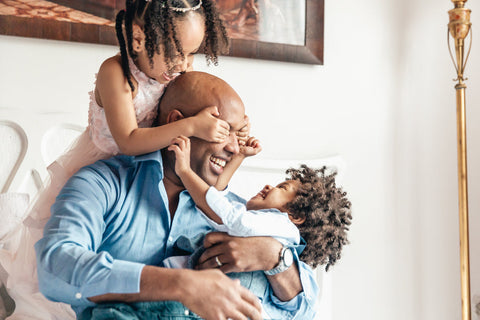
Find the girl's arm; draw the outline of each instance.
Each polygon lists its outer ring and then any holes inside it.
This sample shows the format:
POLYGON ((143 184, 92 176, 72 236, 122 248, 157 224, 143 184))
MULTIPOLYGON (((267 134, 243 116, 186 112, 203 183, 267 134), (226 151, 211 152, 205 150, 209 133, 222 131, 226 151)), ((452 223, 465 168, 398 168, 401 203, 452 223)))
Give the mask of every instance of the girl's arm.
POLYGON ((229 135, 229 126, 225 121, 218 119, 218 111, 216 107, 209 107, 201 111, 197 115, 157 127, 147 128, 138 128, 133 102, 133 98, 138 92, 132 92, 125 77, 118 57, 112 57, 103 63, 97 76, 96 91, 97 103, 103 107, 109 128, 115 141, 119 147, 122 154, 135 155, 147 153, 159 150, 168 146, 172 139, 181 135, 198 137, 208 141, 221 142, 229 135))
POLYGON ((259 153, 262 149, 259 140, 254 137, 248 137, 240 147, 240 153, 234 156, 231 161, 227 163, 222 173, 219 177, 215 186, 216 189, 221 191, 225 189, 228 185, 233 175, 240 166, 243 161, 246 157, 253 156, 259 153))
POLYGON ((206 194, 210 186, 192 170, 190 166, 190 139, 184 136, 179 136, 173 140, 168 148, 169 151, 173 151, 176 157, 175 166, 175 172, 180 178, 193 199, 196 205, 202 210, 205 215, 218 224, 224 224, 218 216, 210 207, 206 201, 206 194))

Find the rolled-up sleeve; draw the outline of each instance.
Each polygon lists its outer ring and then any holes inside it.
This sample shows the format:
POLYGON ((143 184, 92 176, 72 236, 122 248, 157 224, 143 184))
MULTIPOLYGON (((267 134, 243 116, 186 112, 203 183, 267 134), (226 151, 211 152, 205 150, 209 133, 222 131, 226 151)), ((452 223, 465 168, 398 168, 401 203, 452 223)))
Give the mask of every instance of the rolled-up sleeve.
POLYGON ((298 260, 298 257, 295 253, 295 258, 299 271, 300 278, 303 289, 296 297, 288 301, 281 301, 275 296, 271 287, 269 289, 269 296, 266 298, 270 300, 271 303, 263 304, 266 312, 274 319, 293 319, 297 320, 314 319, 316 315, 316 305, 317 297, 319 293, 319 289, 315 279, 315 273, 308 265, 298 260))
POLYGON ((98 170, 90 168, 84 168, 67 182, 52 208, 52 216, 45 226, 44 235, 35 245, 40 290, 48 298, 54 301, 59 301, 76 306, 85 306, 94 305, 86 298, 107 293, 135 293, 139 292, 141 272, 145 264, 114 259, 108 252, 98 250, 102 242, 102 236, 105 229, 104 215, 114 204, 115 200, 112 189, 116 187, 114 179, 98 170))
MULTIPOLYGON (((206 198, 207 203, 214 212, 222 219, 223 225, 219 225, 206 217, 211 226, 220 231, 227 232, 233 236, 271 236, 283 243, 289 246, 296 247, 300 246, 300 235, 297 227, 289 220, 288 215, 275 209, 269 210, 258 210, 252 211, 246 210, 244 200, 231 193, 225 196, 226 192, 220 192, 212 187, 207 191, 206 198)), ((319 291, 315 278, 315 273, 308 265, 299 260, 297 250, 294 250, 294 258, 299 270, 299 275, 303 290, 295 297, 288 301, 282 301, 277 298, 270 285, 264 297, 262 304, 265 311, 271 319, 280 319, 285 320, 295 319, 302 320, 315 318, 315 305, 319 291)))

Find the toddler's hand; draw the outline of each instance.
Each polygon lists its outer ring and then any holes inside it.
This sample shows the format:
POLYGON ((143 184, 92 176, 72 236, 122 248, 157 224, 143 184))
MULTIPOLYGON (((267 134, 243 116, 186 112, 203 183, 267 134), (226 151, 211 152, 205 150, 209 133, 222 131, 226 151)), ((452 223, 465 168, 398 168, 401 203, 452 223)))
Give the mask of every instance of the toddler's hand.
POLYGON ((172 140, 171 144, 168 148, 169 151, 173 151, 176 157, 175 168, 175 172, 181 177, 183 173, 184 173, 190 170, 190 139, 184 136, 180 136, 172 140))
POLYGON ((248 137, 249 139, 251 125, 249 119, 249 118, 246 114, 244 118, 245 124, 245 126, 240 129, 240 130, 236 132, 237 139, 240 146, 244 146, 246 144, 248 137))
POLYGON ((199 138, 210 142, 221 143, 229 136, 230 132, 230 127, 228 123, 218 118, 219 114, 218 110, 216 106, 210 106, 197 113, 194 117, 195 123, 194 136, 199 138))
POLYGON ((254 137, 248 137, 248 138, 243 146, 240 146, 240 153, 244 155, 246 157, 253 156, 259 153, 262 149, 261 144, 260 146, 260 141, 254 137))

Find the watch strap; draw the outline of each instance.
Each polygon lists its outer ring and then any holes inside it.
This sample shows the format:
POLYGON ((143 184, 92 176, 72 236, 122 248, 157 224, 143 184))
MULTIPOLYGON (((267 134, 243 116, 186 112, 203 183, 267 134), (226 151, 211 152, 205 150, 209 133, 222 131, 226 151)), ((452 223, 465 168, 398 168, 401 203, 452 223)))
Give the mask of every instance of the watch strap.
POLYGON ((274 275, 285 271, 291 266, 291 262, 289 265, 286 264, 284 259, 286 250, 290 250, 290 254, 294 254, 291 252, 291 248, 284 246, 283 247, 280 253, 280 260, 278 264, 272 269, 265 271, 264 270, 264 274, 269 276, 274 275))

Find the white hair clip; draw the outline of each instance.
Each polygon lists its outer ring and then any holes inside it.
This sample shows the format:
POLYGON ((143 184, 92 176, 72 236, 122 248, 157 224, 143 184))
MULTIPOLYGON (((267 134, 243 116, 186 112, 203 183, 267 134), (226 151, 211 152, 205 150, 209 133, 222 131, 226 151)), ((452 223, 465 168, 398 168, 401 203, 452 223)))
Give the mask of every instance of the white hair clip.
POLYGON ((201 6, 202 4, 202 0, 199 0, 198 4, 196 6, 185 8, 175 7, 171 7, 169 8, 173 11, 185 13, 185 12, 194 11, 198 10, 201 6))

